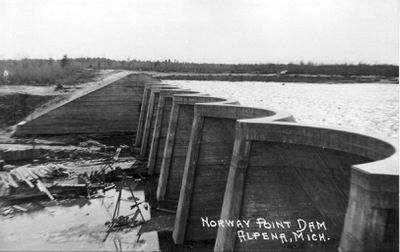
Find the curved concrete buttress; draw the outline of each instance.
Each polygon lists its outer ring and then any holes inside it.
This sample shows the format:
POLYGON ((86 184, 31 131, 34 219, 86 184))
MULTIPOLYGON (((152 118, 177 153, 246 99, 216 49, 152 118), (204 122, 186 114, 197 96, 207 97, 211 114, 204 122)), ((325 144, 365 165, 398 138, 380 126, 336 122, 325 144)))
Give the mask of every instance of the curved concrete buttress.
POLYGON ((234 104, 238 101, 232 101, 217 97, 212 97, 200 94, 196 95, 174 95, 173 100, 172 110, 169 123, 167 136, 161 166, 156 196, 158 201, 166 201, 175 202, 175 206, 178 201, 182 181, 183 171, 185 161, 194 117, 194 106, 198 103, 213 103, 217 102, 234 104))
POLYGON ((176 94, 199 94, 199 92, 186 89, 160 89, 159 100, 157 108, 156 115, 154 130, 152 136, 149 155, 148 162, 147 166, 149 175, 159 174, 162 160, 169 123, 172 105, 173 96, 176 94))
POLYGON ((149 103, 151 91, 151 87, 153 86, 172 87, 176 87, 173 85, 162 84, 161 82, 153 82, 145 85, 144 88, 142 100, 142 104, 141 106, 139 119, 135 139, 134 146, 136 147, 140 147, 143 136, 143 131, 147 113, 147 110, 149 106, 149 103))
POLYGON ((399 179, 398 174, 399 170, 398 146, 393 143, 396 152, 392 154, 389 158, 369 163, 353 165, 351 171, 350 191, 349 202, 347 208, 339 247, 340 251, 399 251, 399 179))
MULTIPOLYGON (((268 221, 289 221, 293 228, 277 228, 274 232, 285 233, 286 237, 294 239, 292 232, 299 229, 299 218, 315 226, 318 220, 320 229, 313 232, 324 235, 322 240, 307 242, 306 234, 313 235, 308 229, 302 232, 306 241, 300 240, 294 243, 259 239, 246 242, 238 238, 237 228, 219 227, 216 240, 215 251, 323 251, 364 251, 390 251, 398 247, 398 234, 389 230, 395 230, 392 225, 398 225, 398 161, 397 144, 390 140, 350 131, 297 124, 279 123, 248 119, 238 121, 236 125, 236 136, 224 199, 220 218, 228 220, 245 219, 255 223, 257 217, 264 218, 268 221)), ((254 225, 249 228, 242 228, 240 232, 255 232, 258 226, 254 225)))
POLYGON ((155 122, 157 109, 159 101, 159 96, 161 88, 162 89, 166 89, 170 90, 174 89, 178 90, 181 88, 174 86, 163 86, 158 85, 150 87, 150 94, 148 104, 146 111, 146 115, 144 123, 142 138, 140 148, 140 156, 143 158, 148 158, 150 150, 150 143, 154 129, 155 122))
POLYGON ((193 123, 189 146, 186 158, 179 200, 173 233, 173 238, 175 242, 179 244, 186 240, 202 240, 215 239, 217 230, 216 228, 202 228, 201 217, 207 217, 213 219, 219 218, 223 200, 223 192, 225 189, 229 167, 232 157, 232 153, 235 137, 235 124, 237 119, 262 117, 266 121, 285 121, 294 122, 293 117, 288 113, 265 108, 257 108, 238 105, 214 104, 195 104, 195 115, 193 123))

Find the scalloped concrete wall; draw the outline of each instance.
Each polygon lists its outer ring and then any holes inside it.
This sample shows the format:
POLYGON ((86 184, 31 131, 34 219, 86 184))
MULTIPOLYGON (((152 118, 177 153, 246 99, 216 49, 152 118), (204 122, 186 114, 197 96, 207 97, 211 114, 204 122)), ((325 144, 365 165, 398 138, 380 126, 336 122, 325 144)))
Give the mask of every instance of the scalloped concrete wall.
POLYGON ((189 90, 181 89, 161 89, 160 92, 158 105, 157 109, 154 129, 150 145, 150 151, 148 161, 148 172, 150 175, 155 174, 159 174, 162 161, 169 123, 171 114, 171 110, 173 105, 173 96, 181 94, 198 94, 199 92, 189 90))
MULTIPOLYGON (((398 247, 398 238, 388 235, 385 242, 384 234, 388 232, 387 217, 392 210, 398 213, 398 168, 390 169, 398 160, 395 144, 389 141, 360 134, 341 130, 296 124, 273 123, 260 120, 240 120, 237 124, 234 152, 225 193, 221 216, 222 219, 252 219, 256 217, 283 218, 295 224, 298 217, 308 221, 324 221, 327 229, 324 233, 331 240, 325 243, 301 241, 296 249, 304 251, 337 250, 339 246, 342 251, 392 251, 398 247), (362 163, 373 167, 374 174, 364 169, 362 163), (387 159, 385 168, 379 165, 380 160, 387 159), (365 176, 365 181, 360 181, 359 173, 365 176)), ((267 243, 260 240, 248 242, 240 242, 236 237, 235 230, 219 228, 214 251, 231 251, 256 250, 261 248, 265 251, 275 251, 293 248, 291 243, 282 245, 280 241, 271 241, 267 243)), ((255 232, 254 227, 241 229, 245 232, 255 232)), ((276 232, 288 232, 288 238, 292 230, 281 229, 276 232)))
POLYGON ((175 95, 173 99, 173 107, 167 135, 166 146, 164 150, 157 190, 157 200, 162 201, 172 201, 178 203, 184 168, 190 137, 194 115, 194 106, 198 103, 213 103, 217 102, 234 104, 238 102, 234 101, 229 101, 221 98, 215 97, 195 95, 175 95))
POLYGON ((139 147, 141 146, 141 142, 143 137, 143 133, 144 125, 146 120, 146 116, 149 105, 151 88, 153 86, 169 86, 171 85, 167 85, 160 83, 162 82, 154 82, 145 84, 142 99, 141 107, 138 124, 137 127, 134 146, 139 147))
POLYGON ((209 228, 206 229, 202 227, 201 217, 206 216, 211 219, 218 219, 220 214, 226 185, 235 137, 235 123, 238 119, 263 117, 265 121, 285 121, 294 122, 293 117, 287 113, 283 112, 274 111, 270 109, 261 109, 237 105, 219 104, 195 104, 195 115, 185 164, 183 177, 173 234, 174 242, 181 243, 185 240, 200 240, 215 239, 217 229, 209 228))
MULTIPOLYGON (((294 121, 289 114, 272 109, 245 107, 226 103, 233 103, 220 98, 219 104, 213 103, 216 98, 197 94, 187 95, 172 94, 173 99, 161 163, 157 197, 158 201, 171 200, 179 200, 173 236, 176 243, 181 243, 187 240, 216 239, 215 251, 240 251, 253 250, 264 251, 289 250, 318 251, 323 249, 349 251, 370 249, 374 251, 388 251, 398 248, 398 165, 397 145, 390 140, 342 130, 275 121, 294 121), (256 216, 293 220, 297 218, 324 220, 329 228, 327 234, 332 238, 330 242, 323 244, 299 243, 296 247, 268 242, 253 241, 249 243, 238 243, 234 229, 202 229, 200 216, 219 219, 244 219, 256 216)), ((142 139, 142 147, 158 140, 142 139)), ((155 155, 150 161, 154 163, 160 162, 160 155, 155 155)), ((155 118, 148 117, 148 124, 154 124, 155 118)), ((151 103, 158 103, 157 96, 151 103)))
POLYGON ((150 88, 150 94, 148 104, 146 109, 142 135, 137 135, 137 138, 140 137, 142 138, 140 148, 140 157, 148 157, 150 150, 151 145, 150 145, 154 130, 157 111, 158 106, 159 102, 160 90, 163 89, 178 89, 178 87, 165 85, 164 86, 156 85, 152 85, 150 88))

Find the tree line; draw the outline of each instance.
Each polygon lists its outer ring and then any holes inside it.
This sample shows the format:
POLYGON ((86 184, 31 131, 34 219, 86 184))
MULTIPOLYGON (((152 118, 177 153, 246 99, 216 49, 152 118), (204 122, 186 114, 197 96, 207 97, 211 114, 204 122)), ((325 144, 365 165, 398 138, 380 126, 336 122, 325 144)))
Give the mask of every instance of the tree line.
POLYGON ((379 64, 365 64, 361 63, 357 64, 318 64, 310 62, 306 63, 301 62, 297 64, 292 63, 286 64, 224 64, 202 63, 181 62, 174 60, 154 61, 130 59, 124 60, 114 60, 106 58, 69 58, 66 54, 60 59, 33 59, 11 60, 0 60, 0 72, 3 78, 0 78, 0 84, 7 82, 13 84, 50 84, 68 82, 72 77, 84 80, 94 75, 93 70, 106 69, 123 69, 139 71, 171 72, 186 73, 211 74, 274 74, 281 73, 311 75, 333 75, 350 76, 375 75, 387 77, 399 77, 399 68, 397 65, 379 64))
POLYGON ((397 65, 379 64, 372 65, 363 63, 355 64, 318 64, 310 62, 306 63, 301 62, 297 64, 292 63, 286 64, 275 64, 271 63, 265 64, 224 64, 202 63, 195 63, 166 60, 162 61, 123 60, 113 60, 105 58, 76 58, 73 64, 86 67, 100 69, 125 69, 141 71, 171 72, 213 74, 225 73, 238 74, 274 74, 284 71, 289 74, 334 75, 342 75, 346 76, 357 75, 378 75, 388 77, 398 77, 399 73, 399 69, 397 65))

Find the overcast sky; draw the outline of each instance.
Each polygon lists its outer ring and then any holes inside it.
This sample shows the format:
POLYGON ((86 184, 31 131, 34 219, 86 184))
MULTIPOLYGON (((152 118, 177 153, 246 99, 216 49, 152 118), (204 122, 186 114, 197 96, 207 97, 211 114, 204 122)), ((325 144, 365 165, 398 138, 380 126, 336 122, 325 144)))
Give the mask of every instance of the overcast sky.
POLYGON ((308 61, 320 63, 383 63, 398 64, 399 56, 399 0, 222 0, 0 0, 0 59, 9 58, 61 58, 63 54, 73 57, 106 57, 116 59, 162 60, 166 59, 195 62, 238 63, 282 63, 308 61))

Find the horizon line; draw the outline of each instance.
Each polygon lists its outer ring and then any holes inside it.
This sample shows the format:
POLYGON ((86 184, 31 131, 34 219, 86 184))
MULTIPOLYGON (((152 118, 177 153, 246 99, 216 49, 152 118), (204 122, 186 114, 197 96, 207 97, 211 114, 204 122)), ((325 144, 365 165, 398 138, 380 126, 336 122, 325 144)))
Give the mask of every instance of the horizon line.
POLYGON ((105 56, 99 57, 87 57, 83 56, 77 57, 68 57, 68 54, 64 54, 59 58, 48 57, 46 58, 32 58, 28 57, 14 58, 4 58, 0 57, 0 61, 11 61, 34 60, 61 60, 64 55, 67 55, 68 58, 72 60, 83 59, 105 59, 115 61, 122 61, 129 62, 133 61, 150 62, 166 62, 170 61, 172 63, 197 64, 205 64, 228 65, 291 65, 289 64, 298 65, 371 65, 369 66, 380 65, 395 66, 399 67, 399 63, 395 64, 396 63, 377 63, 379 62, 371 63, 361 61, 357 62, 334 62, 336 63, 328 62, 315 62, 311 60, 301 60, 289 61, 288 63, 276 62, 256 62, 248 63, 250 62, 245 63, 241 62, 236 63, 218 62, 204 62, 186 61, 182 61, 175 59, 139 59, 127 57, 127 59, 118 59, 106 57, 105 56))

